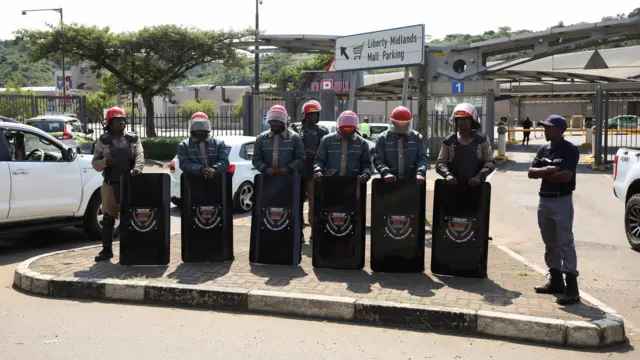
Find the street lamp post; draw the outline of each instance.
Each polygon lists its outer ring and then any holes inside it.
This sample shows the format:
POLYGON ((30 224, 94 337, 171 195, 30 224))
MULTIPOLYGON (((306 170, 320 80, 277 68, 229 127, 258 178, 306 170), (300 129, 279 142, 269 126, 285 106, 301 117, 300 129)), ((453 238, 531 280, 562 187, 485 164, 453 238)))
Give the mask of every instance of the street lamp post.
MULTIPOLYGON (((63 96, 64 97, 63 102, 63 106, 65 113, 66 111, 66 83, 65 62, 65 58, 63 53, 61 58, 62 74, 63 96)), ((29 12, 52 11, 60 13, 60 25, 61 31, 63 28, 63 8, 51 8, 49 9, 38 9, 22 10, 22 15, 27 15, 28 11, 29 12)))
POLYGON ((257 93, 260 89, 259 87, 260 83, 259 74, 259 53, 258 36, 257 32, 259 32, 259 5, 263 4, 263 0, 256 0, 255 23, 256 32, 255 55, 255 65, 254 88, 257 93))

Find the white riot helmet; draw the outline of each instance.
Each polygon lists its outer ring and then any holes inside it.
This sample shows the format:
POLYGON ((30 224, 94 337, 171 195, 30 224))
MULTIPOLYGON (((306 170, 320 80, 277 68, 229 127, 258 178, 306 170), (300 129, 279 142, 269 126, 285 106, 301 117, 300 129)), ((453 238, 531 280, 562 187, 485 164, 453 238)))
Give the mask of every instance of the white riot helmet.
POLYGON ((455 107, 450 119, 451 122, 454 126, 456 123, 456 119, 470 117, 474 123, 472 127, 479 125, 478 120, 478 116, 476 108, 472 104, 468 103, 461 103, 455 107))
POLYGON ((205 131, 210 132, 211 130, 211 124, 206 114, 202 112, 197 112, 193 114, 191 118, 190 131, 205 131))

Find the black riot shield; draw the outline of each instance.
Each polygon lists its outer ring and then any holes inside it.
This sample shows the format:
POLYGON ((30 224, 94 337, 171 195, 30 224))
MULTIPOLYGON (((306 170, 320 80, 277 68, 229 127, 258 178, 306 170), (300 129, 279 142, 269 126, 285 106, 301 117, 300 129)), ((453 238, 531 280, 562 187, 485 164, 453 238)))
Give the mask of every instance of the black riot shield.
POLYGON ((399 180, 393 183, 386 183, 381 179, 374 179, 372 187, 371 226, 371 269, 375 272, 423 272, 425 267, 425 240, 426 200, 426 185, 417 185, 415 179, 399 180))
POLYGON ((182 173, 181 178, 181 197, 183 204, 181 211, 181 223, 182 227, 181 238, 182 261, 186 263, 193 262, 220 262, 233 260, 233 211, 231 190, 232 186, 232 174, 226 173, 222 176, 217 176, 212 179, 207 179, 202 176, 198 176, 182 173))
POLYGON ((362 269, 365 263, 366 205, 367 184, 361 183, 358 178, 338 176, 324 176, 314 185, 314 219, 312 231, 313 237, 313 250, 312 263, 315 268, 344 269, 362 269))
POLYGON ((260 174, 255 176, 254 182, 256 190, 256 200, 253 207, 251 227, 250 258, 250 263, 289 265, 298 265, 301 260, 301 238, 302 232, 300 190, 301 180, 299 174, 291 174, 284 176, 267 176, 260 174))
POLYGON ((170 175, 158 173, 156 174, 142 174, 135 176, 127 174, 122 176, 121 186, 120 265, 167 265, 170 260, 170 175))
POLYGON ((465 184, 447 185, 444 180, 438 179, 435 183, 431 271, 437 274, 476 278, 487 278, 488 237, 491 189, 490 184, 485 182, 476 187, 470 187, 465 184))

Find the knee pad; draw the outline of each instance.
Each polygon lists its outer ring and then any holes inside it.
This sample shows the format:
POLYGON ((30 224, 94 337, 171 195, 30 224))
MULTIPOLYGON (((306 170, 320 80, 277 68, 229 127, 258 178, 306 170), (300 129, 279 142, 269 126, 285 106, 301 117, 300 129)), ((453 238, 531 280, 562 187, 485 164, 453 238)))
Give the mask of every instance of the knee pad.
POLYGON ((103 226, 111 226, 115 225, 115 217, 105 213, 103 219, 103 226))

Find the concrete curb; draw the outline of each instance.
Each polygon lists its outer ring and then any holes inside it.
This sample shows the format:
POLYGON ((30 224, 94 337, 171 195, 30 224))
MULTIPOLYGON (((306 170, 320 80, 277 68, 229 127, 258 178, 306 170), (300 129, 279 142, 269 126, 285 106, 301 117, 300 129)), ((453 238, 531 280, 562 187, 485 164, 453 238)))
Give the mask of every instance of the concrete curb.
POLYGON ((19 264, 14 273, 14 287, 28 293, 52 297, 131 302, 167 306, 284 315, 317 319, 334 320, 380 326, 398 327, 417 330, 440 331, 465 334, 474 334, 514 340, 581 348, 600 348, 626 342, 623 319, 616 314, 607 313, 604 318, 590 322, 584 321, 569 321, 496 312, 372 301, 341 297, 280 292, 179 284, 162 284, 154 282, 112 279, 96 279, 69 277, 57 277, 32 271, 28 267, 36 260, 63 252, 96 247, 100 245, 56 252, 31 258, 19 264))

